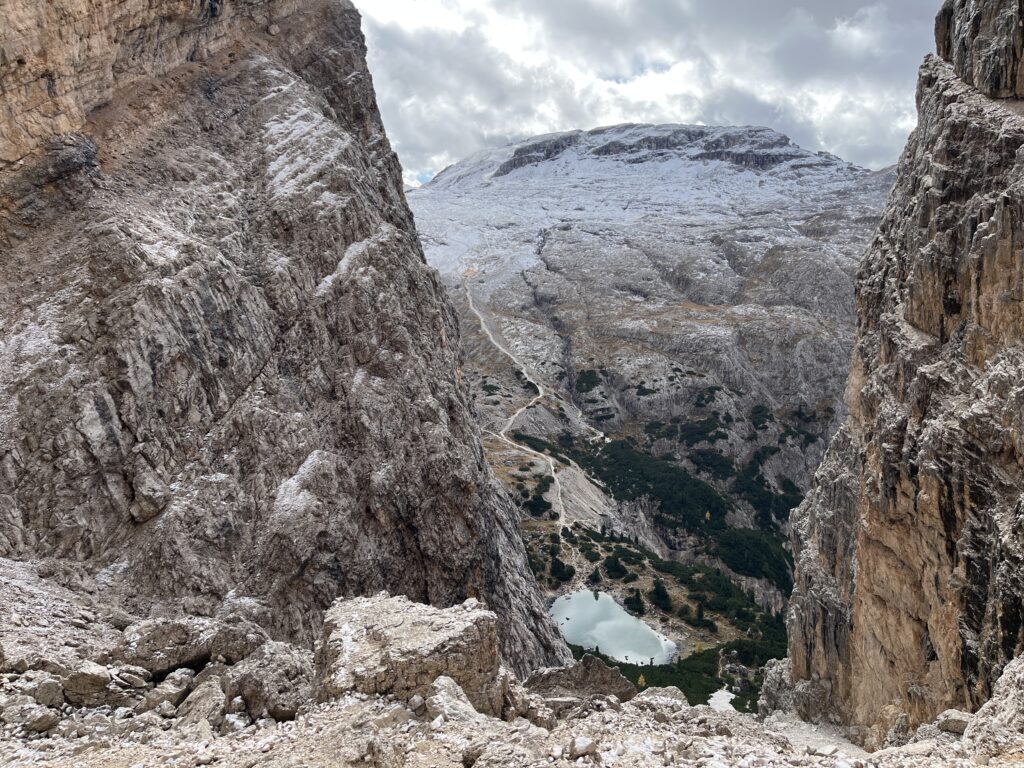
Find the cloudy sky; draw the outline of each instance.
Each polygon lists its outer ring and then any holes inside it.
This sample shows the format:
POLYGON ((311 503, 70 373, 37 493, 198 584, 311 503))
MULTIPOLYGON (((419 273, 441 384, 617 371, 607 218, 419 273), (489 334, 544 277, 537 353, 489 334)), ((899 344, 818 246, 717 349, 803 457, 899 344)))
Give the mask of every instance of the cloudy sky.
POLYGON ((411 0, 355 0, 363 14, 372 71, 385 124, 410 181, 425 181, 445 166, 481 148, 542 133, 626 122, 678 122, 767 125, 782 131, 806 148, 827 150, 873 169, 894 163, 915 121, 914 96, 917 66, 933 47, 932 22, 940 0, 411 0))

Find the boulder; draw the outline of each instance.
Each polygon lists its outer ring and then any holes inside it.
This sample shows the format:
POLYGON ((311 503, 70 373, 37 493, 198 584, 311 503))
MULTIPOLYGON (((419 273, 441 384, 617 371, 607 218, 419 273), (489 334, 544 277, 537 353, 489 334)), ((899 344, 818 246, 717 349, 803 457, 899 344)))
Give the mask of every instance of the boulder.
POLYGON ((938 729, 943 732, 958 735, 963 735, 973 719, 973 715, 969 713, 958 710, 950 709, 941 713, 936 720, 935 724, 938 729))
POLYGON ((65 702, 63 685, 57 677, 47 672, 39 670, 33 670, 25 673, 15 682, 15 689, 21 693, 30 696, 39 704, 45 707, 61 707, 65 702))
POLYGON ((98 702, 111 679, 109 671, 105 666, 89 661, 84 661, 63 679, 64 696, 69 703, 80 706, 98 702))
POLYGON ((599 658, 587 653, 581 660, 568 667, 541 669, 530 675, 524 682, 524 686, 529 692, 538 694, 546 698, 587 698, 597 695, 605 696, 613 695, 623 702, 628 701, 638 694, 634 685, 620 673, 617 667, 609 667, 599 658))
POLYGON ((482 717, 474 708, 463 690, 452 678, 445 676, 440 676, 430 686, 426 700, 426 706, 429 719, 433 721, 440 717, 449 722, 468 722, 478 720, 482 717))
POLYGON ((986 756, 1016 750, 1024 750, 1024 655, 1008 663, 994 686, 992 697, 975 714, 963 732, 963 745, 973 754, 986 756))
POLYGON ((188 695, 195 674, 191 669, 183 668, 170 673, 166 678, 153 689, 147 692, 136 708, 139 713, 157 709, 164 704, 176 707, 183 702, 188 695))
POLYGON ((795 710, 794 693, 794 688, 792 680, 792 662, 789 658, 769 660, 765 666, 763 682, 760 697, 758 701, 758 716, 763 718, 776 711, 791 712, 795 710))
POLYGON ((124 632, 124 643, 121 649, 121 655, 126 663, 144 668, 155 675, 186 666, 196 667, 216 657, 223 657, 228 663, 235 663, 242 660, 268 640, 267 634, 257 625, 236 617, 225 621, 195 617, 185 617, 174 619, 149 619, 129 626, 124 632))
MULTIPOLYGON (((643 718, 666 724, 677 714, 689 708, 689 703, 684 693, 675 686, 646 688, 630 701, 627 706, 631 710, 640 714, 643 718)), ((718 735, 728 735, 728 732, 719 732, 718 735)))
POLYGON ((56 725, 60 720, 60 714, 57 710, 37 704, 32 700, 24 702, 8 705, 0 712, 0 718, 7 724, 22 726, 25 730, 36 733, 41 733, 47 731, 56 725))
POLYGON ((675 707, 689 707, 690 703, 686 698, 686 694, 673 685, 668 685, 663 688, 652 687, 650 688, 645 688, 635 695, 633 703, 636 705, 643 701, 655 701, 663 705, 668 702, 675 707))
POLYGON ((574 760, 579 758, 596 754, 598 749, 597 744, 593 739, 585 736, 576 736, 571 739, 569 750, 570 757, 574 760))
POLYGON ((268 716, 278 721, 293 720, 299 708, 313 700, 314 690, 313 654, 309 651, 283 643, 270 641, 264 644, 247 658, 229 669, 227 685, 230 698, 241 697, 249 716, 255 719, 268 716))
MULTIPOLYGON (((506 707, 503 713, 503 719, 510 721, 522 717, 539 727, 550 730, 555 727, 557 720, 554 709, 544 697, 526 690, 518 681, 511 679, 509 683, 505 698, 506 707)), ((577 699, 573 699, 571 706, 577 703, 577 699)))
POLYGON ((179 726, 196 725, 204 722, 209 723, 212 728, 219 729, 224 721, 227 701, 219 679, 209 679, 197 687, 185 700, 178 709, 179 726))
POLYGON ((128 687, 136 689, 141 689, 146 687, 151 677, 150 673, 143 668, 132 665, 126 665, 114 670, 113 677, 115 680, 128 687))
POLYGON ((392 597, 380 592, 376 597, 338 600, 326 613, 321 640, 316 645, 315 658, 319 697, 325 701, 352 691, 370 694, 390 694, 407 700, 415 695, 425 696, 437 677, 448 676, 458 684, 478 712, 497 717, 501 715, 508 681, 501 672, 498 657, 497 618, 473 598, 451 608, 441 609, 412 602, 404 597, 392 597))

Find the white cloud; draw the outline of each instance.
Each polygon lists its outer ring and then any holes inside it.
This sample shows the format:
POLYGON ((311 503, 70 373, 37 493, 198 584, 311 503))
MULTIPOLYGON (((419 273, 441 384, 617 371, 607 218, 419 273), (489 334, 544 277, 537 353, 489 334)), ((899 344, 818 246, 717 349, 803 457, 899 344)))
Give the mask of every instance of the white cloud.
POLYGON ((931 46, 932 17, 939 0, 777 0, 467 0, 366 0, 362 5, 371 65, 386 126, 410 179, 424 180, 444 166, 486 146, 535 134, 623 122, 688 122, 768 125, 788 133, 797 142, 812 149, 826 149, 860 164, 877 167, 894 162, 914 122, 914 87, 917 65, 931 46))

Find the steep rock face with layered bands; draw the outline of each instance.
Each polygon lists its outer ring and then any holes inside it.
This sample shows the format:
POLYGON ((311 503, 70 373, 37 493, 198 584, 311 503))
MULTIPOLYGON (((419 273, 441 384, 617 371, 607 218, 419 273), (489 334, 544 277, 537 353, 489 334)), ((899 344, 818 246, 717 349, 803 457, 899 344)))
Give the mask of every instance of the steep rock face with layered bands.
POLYGON ((379 120, 356 11, 349 2, 280 1, 31 3, 7 2, 0 42, 0 356, 0 556, 82 563, 76 584, 135 613, 246 614, 277 636, 308 643, 318 634, 323 610, 338 596, 386 590, 443 606, 478 596, 498 614, 505 660, 519 672, 568 657, 527 568, 513 508, 487 470, 461 376, 458 325, 443 290, 423 259, 401 188, 400 169, 379 120))
POLYGON ((1024 608, 1024 379, 1024 121, 1019 103, 989 98, 1018 93, 1012 83, 1021 64, 1018 23, 1003 23, 1013 12, 999 2, 959 2, 942 9, 937 26, 939 48, 953 63, 929 57, 921 71, 918 95, 919 124, 906 149, 885 218, 860 272, 857 298, 859 325, 848 390, 849 419, 833 442, 805 504, 794 514, 798 580, 790 611, 790 647, 801 712, 810 717, 830 716, 860 728, 863 740, 875 745, 950 708, 977 709, 987 698, 1004 665, 1022 651, 1024 608))

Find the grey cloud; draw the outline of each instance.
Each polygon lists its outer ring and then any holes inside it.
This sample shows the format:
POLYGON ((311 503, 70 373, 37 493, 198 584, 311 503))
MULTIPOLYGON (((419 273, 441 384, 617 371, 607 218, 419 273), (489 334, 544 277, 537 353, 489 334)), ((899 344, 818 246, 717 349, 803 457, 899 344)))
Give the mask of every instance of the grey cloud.
POLYGON ((365 20, 371 63, 386 124, 407 171, 425 175, 476 150, 533 133, 591 127, 611 120, 762 124, 781 130, 809 149, 827 149, 853 161, 874 167, 894 162, 906 138, 906 117, 912 115, 916 68, 931 45, 932 20, 939 0, 806 0, 802 3, 762 0, 636 0, 615 6, 604 0, 490 0, 490 7, 511 18, 531 21, 541 32, 543 45, 554 63, 549 66, 526 66, 498 51, 477 25, 457 34, 430 29, 409 30, 365 20), (680 61, 691 65, 698 97, 669 97, 633 102, 607 86, 649 70, 658 71, 680 61), (836 103, 825 118, 813 119, 804 109, 803 93, 832 94, 836 103), (593 74, 593 82, 578 86, 562 74, 558 60, 593 74), (855 36, 860 35, 871 44, 858 46, 855 36))

